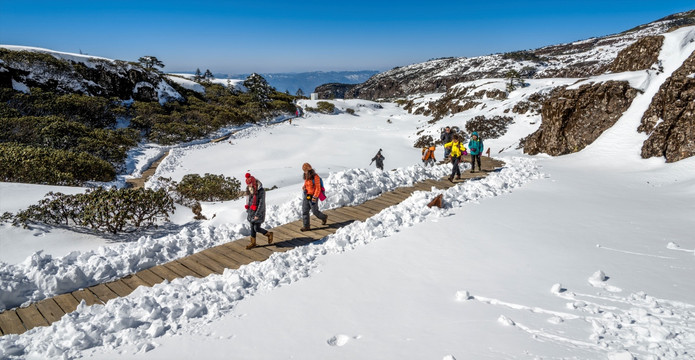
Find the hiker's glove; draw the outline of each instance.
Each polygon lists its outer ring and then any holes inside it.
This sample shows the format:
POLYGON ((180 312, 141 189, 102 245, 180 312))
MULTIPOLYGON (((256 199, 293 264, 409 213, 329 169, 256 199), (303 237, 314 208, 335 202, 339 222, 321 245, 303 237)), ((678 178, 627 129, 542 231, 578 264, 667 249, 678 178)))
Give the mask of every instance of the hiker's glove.
POLYGON ((312 196, 311 195, 307 195, 306 198, 307 200, 312 201, 312 196))
POLYGON ((312 198, 311 202, 315 204, 317 202, 317 198, 312 198))
POLYGON ((249 210, 247 209, 249 209, 249 205, 247 203, 245 206, 245 209, 249 210))

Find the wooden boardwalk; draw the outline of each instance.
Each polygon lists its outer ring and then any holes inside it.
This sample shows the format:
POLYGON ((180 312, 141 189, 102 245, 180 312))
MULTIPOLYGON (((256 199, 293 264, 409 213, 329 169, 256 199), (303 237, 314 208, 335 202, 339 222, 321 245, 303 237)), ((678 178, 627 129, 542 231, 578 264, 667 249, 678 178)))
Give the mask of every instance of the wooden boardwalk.
MULTIPOLYGON (((397 204, 408 198, 415 191, 430 191, 432 187, 445 189, 456 184, 445 180, 426 180, 409 187, 403 187, 380 195, 357 206, 350 206, 324 211, 328 216, 328 223, 321 226, 319 220, 312 216, 311 225, 313 231, 303 232, 299 230, 302 226, 301 220, 282 225, 269 230, 274 231, 274 244, 266 245, 265 237, 261 235, 257 238, 259 246, 248 251, 244 247, 250 242, 248 237, 216 246, 182 258, 146 269, 117 280, 92 286, 46 299, 25 307, 0 312, 0 335, 11 334, 19 334, 38 326, 47 326, 57 321, 64 315, 74 311, 83 299, 87 305, 102 304, 114 298, 127 296, 139 286, 150 287, 166 280, 171 281, 175 279, 190 276, 202 278, 212 274, 220 274, 226 269, 236 269, 243 265, 256 261, 264 261, 274 253, 287 251, 295 247, 302 246, 334 233, 340 228, 358 220, 363 221, 384 209, 397 204)), ((503 162, 483 156, 483 169, 497 169, 503 166, 503 162)), ((459 182, 487 176, 487 172, 477 172, 473 174, 466 170, 459 182)))

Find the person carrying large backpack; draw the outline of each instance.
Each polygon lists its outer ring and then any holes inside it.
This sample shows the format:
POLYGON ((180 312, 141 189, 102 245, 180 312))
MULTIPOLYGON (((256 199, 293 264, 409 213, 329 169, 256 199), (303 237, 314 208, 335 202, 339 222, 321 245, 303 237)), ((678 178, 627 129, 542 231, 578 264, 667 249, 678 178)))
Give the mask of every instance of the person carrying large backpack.
POLYGON ((246 247, 246 249, 251 249, 257 246, 256 243, 256 236, 258 232, 266 236, 269 244, 273 244, 273 233, 262 228, 261 225, 264 221, 265 217, 265 210, 266 206, 265 199, 265 191, 260 181, 259 181, 249 173, 245 174, 248 193, 247 202, 245 206, 247 213, 247 219, 250 223, 251 227, 251 233, 250 242, 246 247))
MULTIPOLYGON (((452 141, 454 135, 452 131, 451 127, 447 126, 441 133, 440 136, 440 140, 443 145, 448 143, 452 141)), ((451 149, 445 146, 444 149, 444 157, 443 159, 445 162, 449 160, 451 149)))
POLYGON ((484 147, 482 139, 480 139, 477 132, 473 132, 471 138, 469 142, 468 147, 470 151, 471 159, 471 173, 474 173, 475 164, 477 161, 479 171, 482 171, 481 164, 481 155, 483 152, 484 147))
POLYGON ((383 171, 383 165, 384 167, 383 161, 385 158, 382 154, 382 149, 379 149, 379 150, 375 156, 371 159, 371 161, 370 166, 375 160, 376 162, 376 167, 381 170, 383 171))
POLYGON ((436 147, 433 145, 428 147, 426 147, 422 149, 422 160, 425 166, 433 166, 436 162, 435 155, 435 151, 436 147))
POLYGON ((304 162, 302 169, 304 172, 303 179, 304 177, 304 184, 302 188, 303 192, 302 213, 303 227, 299 230, 303 232, 311 230, 310 225, 310 217, 309 213, 310 211, 318 218, 322 221, 322 225, 326 225, 328 216, 318 210, 318 201, 322 194, 321 178, 319 176, 311 166, 310 164, 304 162))

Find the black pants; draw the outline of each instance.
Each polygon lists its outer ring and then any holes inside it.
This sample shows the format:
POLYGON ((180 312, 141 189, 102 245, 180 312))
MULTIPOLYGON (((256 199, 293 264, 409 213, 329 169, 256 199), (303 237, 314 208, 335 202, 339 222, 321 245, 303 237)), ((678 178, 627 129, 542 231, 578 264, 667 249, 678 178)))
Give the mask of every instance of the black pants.
POLYGON ((452 165, 452 170, 451 177, 453 177, 456 175, 460 177, 461 174, 460 170, 459 165, 461 158, 459 157, 451 157, 452 165))
POLYGON ((475 164, 477 161, 478 166, 478 170, 481 171, 481 155, 479 154, 475 155, 471 155, 471 170, 472 172, 475 168, 475 164))
POLYGON ((251 222, 251 237, 256 238, 258 232, 259 232, 264 235, 265 235, 269 232, 261 227, 261 223, 251 222))
POLYGON ((308 229, 310 226, 309 212, 311 211, 315 216, 321 220, 324 220, 328 217, 324 213, 320 212, 318 208, 318 201, 314 202, 309 200, 304 197, 302 204, 302 214, 303 226, 308 229))

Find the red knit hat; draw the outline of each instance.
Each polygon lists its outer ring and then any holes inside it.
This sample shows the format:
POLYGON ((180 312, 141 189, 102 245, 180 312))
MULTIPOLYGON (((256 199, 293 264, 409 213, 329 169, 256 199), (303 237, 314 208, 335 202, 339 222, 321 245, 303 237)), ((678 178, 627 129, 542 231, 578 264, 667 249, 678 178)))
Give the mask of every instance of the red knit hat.
POLYGON ((253 177, 250 173, 246 173, 245 176, 246 180, 245 180, 247 185, 252 185, 255 189, 256 185, 256 181, 255 177, 253 177))

